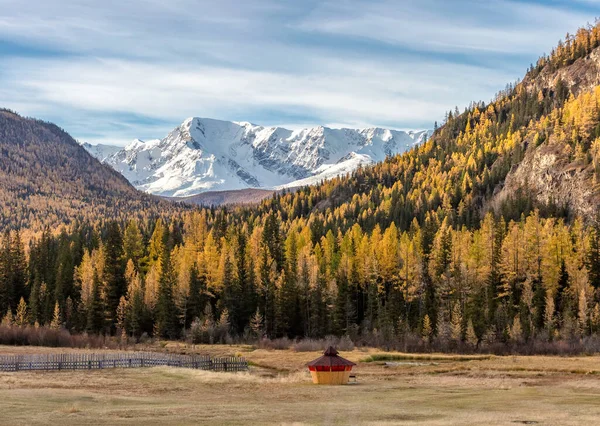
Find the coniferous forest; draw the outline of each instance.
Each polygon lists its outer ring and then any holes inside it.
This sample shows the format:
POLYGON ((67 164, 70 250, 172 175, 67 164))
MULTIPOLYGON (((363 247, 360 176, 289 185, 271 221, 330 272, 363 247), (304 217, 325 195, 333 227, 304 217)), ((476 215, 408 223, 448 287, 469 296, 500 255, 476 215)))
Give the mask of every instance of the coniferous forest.
MULTIPOLYGON (((314 186, 278 194, 256 206, 236 206, 217 208, 161 207, 159 202, 142 215, 133 207, 115 220, 109 215, 88 214, 59 227, 42 226, 43 219, 8 221, 0 245, 0 311, 5 325, 63 327, 71 332, 190 339, 196 342, 216 342, 230 339, 321 338, 329 335, 346 336, 353 340, 458 350, 495 347, 530 347, 537 342, 593 341, 600 331, 600 224, 595 212, 600 174, 600 88, 586 89, 569 78, 600 45, 600 25, 579 30, 531 67, 523 81, 507 86, 491 103, 475 102, 463 111, 450 111, 430 140, 407 153, 314 186), (539 149, 553 150, 565 166, 589 185, 592 202, 586 208, 565 201, 558 193, 540 198, 525 186, 499 197, 507 177, 529 155, 539 149)), ((16 212, 23 197, 15 196, 11 204, 16 212)))

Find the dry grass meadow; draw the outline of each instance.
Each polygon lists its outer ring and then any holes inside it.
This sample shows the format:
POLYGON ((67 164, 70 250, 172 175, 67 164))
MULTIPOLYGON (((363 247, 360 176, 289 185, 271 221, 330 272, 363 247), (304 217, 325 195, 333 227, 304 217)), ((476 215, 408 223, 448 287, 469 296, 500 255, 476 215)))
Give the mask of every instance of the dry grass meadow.
MULTIPOLYGON (((217 373, 162 367, 156 368, 83 371, 0 373, 0 425, 58 424, 63 425, 100 424, 177 424, 263 425, 268 424, 358 424, 381 425, 405 424, 442 425, 472 424, 503 425, 527 424, 560 425, 600 424, 600 356, 570 358, 548 357, 472 357, 393 354, 395 360, 363 362, 370 357, 377 359, 380 352, 373 349, 341 353, 357 363, 358 384, 334 387, 313 385, 303 363, 319 356, 319 352, 301 352, 254 349, 246 346, 189 346, 170 344, 163 350, 205 353, 216 355, 243 355, 253 363, 249 373, 217 373)), ((0 354, 60 351, 54 348, 0 347, 0 354)))

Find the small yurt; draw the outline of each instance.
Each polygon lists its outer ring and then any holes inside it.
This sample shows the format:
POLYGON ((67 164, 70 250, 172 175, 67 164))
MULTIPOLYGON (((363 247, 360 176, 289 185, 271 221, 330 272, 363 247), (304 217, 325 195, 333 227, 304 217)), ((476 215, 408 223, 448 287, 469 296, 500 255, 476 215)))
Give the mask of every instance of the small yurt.
POLYGON ((337 350, 330 346, 324 353, 322 356, 308 363, 307 365, 310 371, 312 377, 313 383, 317 384, 340 385, 348 383, 352 367, 356 364, 339 356, 337 350))

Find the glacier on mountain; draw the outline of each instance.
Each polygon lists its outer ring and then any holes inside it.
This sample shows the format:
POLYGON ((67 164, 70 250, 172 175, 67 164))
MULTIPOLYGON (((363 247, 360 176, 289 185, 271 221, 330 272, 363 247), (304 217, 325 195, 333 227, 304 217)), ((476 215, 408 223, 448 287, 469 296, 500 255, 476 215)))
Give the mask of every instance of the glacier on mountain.
POLYGON ((387 156, 403 152, 427 139, 431 131, 403 131, 378 128, 356 129, 333 129, 321 126, 299 130, 290 130, 279 127, 264 127, 245 122, 233 122, 194 117, 187 119, 163 139, 144 141, 136 140, 124 148, 111 150, 107 148, 97 149, 93 145, 83 144, 89 152, 121 173, 137 188, 156 195, 178 197, 194 195, 202 192, 252 188, 278 189, 312 184, 351 172, 361 165, 382 161, 387 156))

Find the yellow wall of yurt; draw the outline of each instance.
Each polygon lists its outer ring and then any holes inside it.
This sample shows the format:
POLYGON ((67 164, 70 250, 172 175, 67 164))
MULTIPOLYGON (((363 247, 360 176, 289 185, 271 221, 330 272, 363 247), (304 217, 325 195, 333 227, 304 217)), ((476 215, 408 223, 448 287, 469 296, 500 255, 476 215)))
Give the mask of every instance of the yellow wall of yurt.
POLYGON ((350 371, 337 371, 333 372, 323 371, 311 371, 312 381, 316 384, 339 385, 347 384, 349 381, 350 371))

